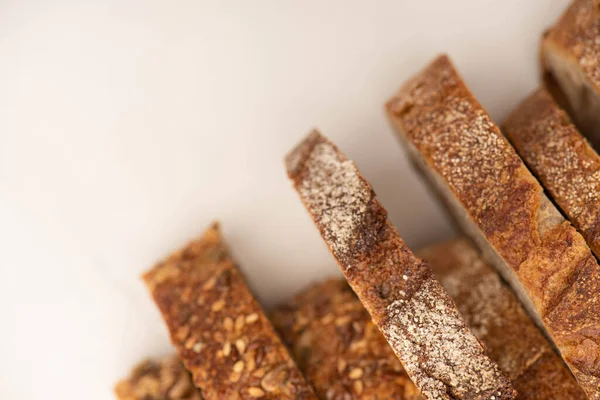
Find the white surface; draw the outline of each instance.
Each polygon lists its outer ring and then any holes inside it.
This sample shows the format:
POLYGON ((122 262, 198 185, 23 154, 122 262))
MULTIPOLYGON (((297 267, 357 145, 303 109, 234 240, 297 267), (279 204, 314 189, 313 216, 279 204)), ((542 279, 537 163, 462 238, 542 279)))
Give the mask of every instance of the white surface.
POLYGON ((54 1, 1 0, 0 5, 0 239, 2 278, 0 282, 0 399, 112 399, 111 387, 138 359, 171 351, 165 329, 138 276, 143 270, 202 231, 211 220, 220 218, 227 238, 256 292, 267 305, 285 298, 312 280, 338 271, 285 177, 281 158, 311 127, 317 126, 358 163, 409 244, 418 246, 450 235, 449 225, 407 164, 383 114, 382 105, 397 87, 439 52, 448 51, 476 95, 497 120, 537 84, 537 37, 565 6, 567 0, 339 1, 197 1, 136 0, 54 1))

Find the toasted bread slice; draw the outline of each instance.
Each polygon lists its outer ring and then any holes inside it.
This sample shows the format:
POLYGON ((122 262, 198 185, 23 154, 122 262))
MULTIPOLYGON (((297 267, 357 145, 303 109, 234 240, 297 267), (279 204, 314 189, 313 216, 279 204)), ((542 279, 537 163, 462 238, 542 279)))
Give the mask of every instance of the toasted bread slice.
POLYGON ((176 356, 170 356, 157 361, 148 360, 141 363, 133 369, 129 377, 119 382, 115 387, 115 394, 118 400, 203 400, 200 391, 195 387, 189 374, 176 356))
POLYGON ((596 148, 600 148, 600 6, 598 1, 590 0, 575 0, 557 22, 544 35, 541 47, 541 59, 546 78, 560 90, 559 97, 564 97, 567 102, 566 107, 581 130, 592 142, 596 148))
POLYGON ((455 302, 473 332, 486 346, 488 354, 509 377, 518 393, 518 398, 524 400, 586 400, 586 396, 560 358, 556 355, 547 339, 528 316, 515 295, 503 282, 490 265, 486 263, 470 242, 465 239, 456 239, 448 242, 430 246, 417 252, 419 256, 428 260, 434 273, 455 302))
POLYGON ((371 187, 358 170, 354 163, 349 160, 327 139, 314 131, 286 156, 286 166, 290 179, 349 283, 390 345, 406 371, 426 399, 512 399, 515 395, 508 379, 503 375, 497 365, 488 358, 482 346, 468 328, 453 302, 433 275, 427 264, 410 251, 388 219, 386 212, 377 200, 371 187))
POLYGON ((317 399, 312 388, 308 385, 258 303, 250 292, 242 275, 229 253, 216 224, 208 229, 202 237, 178 251, 146 273, 144 279, 167 325, 171 338, 185 367, 192 374, 194 382, 207 400, 259 398, 266 399, 317 399))
POLYGON ((312 286, 275 310, 271 315, 271 320, 295 358, 300 368, 321 399, 354 399, 373 400, 378 399, 401 400, 421 400, 419 392, 403 369, 401 364, 365 309, 344 279, 333 278, 312 286))
POLYGON ((482 107, 471 94, 447 57, 441 55, 415 77, 405 84, 387 104, 388 114, 402 141, 418 167, 434 186, 464 231, 478 246, 486 257, 512 285, 530 314, 547 332, 590 399, 600 400, 600 267, 582 236, 562 216, 544 194, 541 186, 529 171, 482 107))
POLYGON ((600 257, 600 157, 572 123, 566 112, 561 109, 546 90, 542 88, 535 92, 516 108, 503 125, 503 130, 519 154, 533 173, 540 181, 558 206, 581 233, 596 256, 600 257))

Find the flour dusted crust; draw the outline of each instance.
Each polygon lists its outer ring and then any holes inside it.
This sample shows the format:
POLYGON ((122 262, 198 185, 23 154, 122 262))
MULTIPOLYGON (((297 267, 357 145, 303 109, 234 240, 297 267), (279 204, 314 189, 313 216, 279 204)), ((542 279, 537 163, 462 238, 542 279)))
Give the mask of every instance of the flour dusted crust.
POLYGON ((488 354, 509 377, 518 393, 518 398, 525 400, 583 400, 587 398, 560 358, 554 352, 551 345, 529 317, 514 294, 501 280, 494 270, 482 258, 477 250, 465 239, 457 239, 441 244, 430 246, 418 252, 419 256, 428 260, 434 273, 449 294, 455 301, 459 310, 476 336, 485 344, 488 354))
POLYGON ((477 101, 468 90, 447 57, 441 55, 418 75, 405 84, 387 104, 388 113, 399 135, 418 166, 438 190, 463 230, 476 242, 490 262, 500 271, 518 293, 531 315, 547 331, 580 384, 590 399, 600 400, 600 269, 584 239, 560 214, 546 197, 541 187, 477 101))
POLYGON ((588 142, 578 131, 570 120, 566 112, 559 107, 548 92, 542 88, 533 93, 516 108, 503 125, 503 130, 529 168, 535 174, 557 204, 581 233, 596 256, 600 257, 600 158, 588 142))
POLYGON ((170 356, 156 361, 150 360, 142 362, 133 369, 129 377, 119 382, 115 387, 115 394, 118 400, 203 400, 199 390, 195 387, 189 374, 176 356, 170 356))
POLYGON ((349 160, 326 138, 314 131, 285 158, 289 177, 351 286, 402 363, 406 371, 426 399, 511 399, 515 395, 509 381, 486 355, 484 349, 468 328, 453 302, 433 276, 429 267, 409 250, 387 218, 387 213, 376 199, 371 187, 362 176, 353 162, 349 160))
POLYGON ((551 83, 552 93, 557 94, 567 102, 560 102, 571 114, 576 124, 598 149, 600 145, 600 3, 596 0, 575 0, 555 24, 544 35, 541 48, 541 59, 547 82, 551 83))
POLYGON ((590 83, 594 87, 596 91, 600 92, 600 39, 600 13, 600 3, 596 0, 575 0, 551 29, 547 31, 544 37, 545 45, 556 46, 560 48, 573 58, 584 72, 590 83))
POLYGON ((230 255, 215 224, 208 229, 201 238, 190 243, 145 274, 144 279, 166 323, 172 340, 186 369, 192 374, 194 382, 206 400, 237 399, 316 399, 313 390, 306 382, 256 300, 249 291, 244 279, 230 255))
POLYGON ((369 315, 344 279, 333 278, 321 283, 315 284, 275 310, 271 316, 271 320, 295 358, 299 366, 321 399, 366 400, 388 399, 393 400, 419 400, 421 397, 418 390, 404 371, 401 364, 369 315))
MULTIPOLYGON (((271 315, 271 320, 320 398, 326 399, 369 400, 381 399, 400 400, 415 400, 420 398, 416 388, 409 379, 395 355, 346 281, 337 277, 313 285, 276 309, 271 315)), ((547 340, 527 315, 513 293, 466 239, 456 239, 451 241, 430 246, 417 252, 419 256, 427 259, 434 273, 452 298, 474 334, 485 344, 488 355, 511 379, 520 400, 585 400, 586 396, 560 358, 555 354, 547 340)))

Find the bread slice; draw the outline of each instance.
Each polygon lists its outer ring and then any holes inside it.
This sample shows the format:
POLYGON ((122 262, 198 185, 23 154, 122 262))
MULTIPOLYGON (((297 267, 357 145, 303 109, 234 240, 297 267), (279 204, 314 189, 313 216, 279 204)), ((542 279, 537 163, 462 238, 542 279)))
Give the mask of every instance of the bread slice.
POLYGON ((273 324, 292 353, 300 368, 321 399, 366 399, 421 400, 420 392, 411 381, 394 353, 358 299, 344 279, 332 278, 323 282, 313 285, 276 309, 270 316, 273 324))
POLYGON ((170 356, 157 361, 148 360, 141 363, 133 369, 129 377, 119 382, 115 387, 115 394, 118 400, 203 400, 199 390, 195 387, 189 374, 176 356, 170 356))
POLYGON ((496 362, 511 380, 518 393, 518 398, 524 400, 586 400, 586 396, 560 358, 554 352, 548 341, 528 316, 513 292, 504 284, 491 266, 486 263, 470 242, 465 239, 456 239, 448 242, 430 246, 417 252, 419 256, 428 260, 434 273, 455 302, 473 332, 486 346, 489 357, 496 362))
POLYGON ((503 130, 529 168, 540 181, 558 206, 581 233, 596 256, 600 257, 600 157, 572 123, 566 112, 561 109, 545 89, 541 87, 516 108, 503 125, 503 130))
POLYGON ((232 259, 222 239, 218 227, 215 223, 202 236, 154 267, 144 275, 144 279, 165 321, 180 358, 207 400, 260 398, 265 399, 316 399, 313 390, 306 382, 256 300, 251 294, 241 273, 232 259))
POLYGON ((415 77, 408 81, 387 104, 388 114, 401 139, 417 165, 435 187, 466 234, 472 238, 487 258, 511 284, 530 313, 547 332, 590 399, 600 399, 600 268, 584 239, 562 216, 544 194, 543 190, 488 115, 466 87, 448 58, 441 55, 415 77))
POLYGON ((557 84, 568 103, 567 107, 578 126, 598 149, 600 145, 600 7, 599 2, 592 0, 575 0, 552 28, 547 31, 542 39, 541 53, 542 65, 546 74, 546 78, 557 84))
MULTIPOLYGON (((320 398, 331 399, 376 399, 415 400, 420 398, 416 387, 412 384, 389 346, 354 293, 343 279, 334 278, 313 285, 276 309, 271 316, 271 320, 320 398)), ((473 332, 486 346, 489 357, 496 362, 509 377, 522 400, 583 400, 587 398, 560 358, 553 351, 548 341, 529 318, 512 292, 466 239, 456 239, 417 251, 420 256, 428 260, 434 273, 451 296, 473 332)))
POLYGON ((432 274, 426 263, 418 258, 410 251, 388 219, 386 212, 377 200, 371 187, 358 170, 332 143, 315 130, 286 156, 286 166, 290 179, 349 283, 402 363, 407 373, 426 399, 512 399, 515 394, 508 380, 486 355, 484 349, 468 328, 453 302, 432 274))

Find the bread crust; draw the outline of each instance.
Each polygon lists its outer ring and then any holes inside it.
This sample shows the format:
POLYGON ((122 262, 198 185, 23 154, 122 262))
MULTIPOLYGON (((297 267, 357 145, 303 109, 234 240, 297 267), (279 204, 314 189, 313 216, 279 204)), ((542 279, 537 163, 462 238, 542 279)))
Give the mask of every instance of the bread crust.
POLYGON ((409 250, 387 218, 387 213, 377 200, 371 187, 358 170, 330 141, 314 130, 286 158, 286 168, 295 188, 349 283, 394 351, 408 374, 426 399, 511 399, 515 394, 509 381, 486 355, 484 349, 467 327, 451 298, 445 292, 425 262, 417 257, 409 250))
POLYGON ((143 277, 167 325, 171 338, 185 367, 192 374, 194 382, 207 400, 234 399, 316 399, 312 388, 308 385, 258 303, 249 290, 241 273, 231 257, 223 241, 217 224, 213 224, 202 236, 151 269, 143 277))
POLYGON ((554 26, 545 33, 543 40, 543 46, 552 46, 562 52, 582 69, 596 92, 600 93, 600 6, 597 0, 574 0, 554 26))
POLYGON ((554 352, 549 342, 528 316, 515 295, 502 281, 490 265, 486 263, 470 242, 465 239, 456 239, 451 241, 427 247, 416 254, 428 260, 434 273, 446 290, 451 295, 474 334, 486 345, 487 353, 509 377, 518 393, 518 398, 525 400, 586 400, 586 396, 560 358, 554 352))
POLYGON ((195 387, 189 374, 176 356, 169 356, 157 361, 151 360, 143 361, 132 370, 129 377, 119 382, 115 387, 115 394, 118 400, 203 400, 200 391, 195 387))
POLYGON ((562 110, 544 88, 540 88, 527 98, 512 112, 503 125, 503 130, 527 165, 540 181, 556 203, 581 233, 596 256, 600 257, 600 157, 572 123, 566 112, 562 110))
POLYGON ((313 285, 276 309, 271 315, 271 320, 295 358, 299 366, 321 399, 372 400, 384 399, 395 400, 421 400, 419 392, 403 369, 401 364, 365 309, 343 278, 332 278, 313 285))
POLYGON ((589 138, 596 148, 600 148, 600 3, 596 0, 575 0, 555 24, 544 35, 541 45, 541 62, 544 72, 544 80, 551 93, 569 113, 578 128, 589 138))
MULTIPOLYGON (((332 278, 311 286, 271 313, 271 320, 319 397, 324 399, 403 400, 415 400, 420 398, 416 388, 409 379, 395 355, 346 281, 339 278, 332 278)), ((553 351, 550 344, 528 316, 513 293, 466 239, 456 239, 451 241, 429 246, 417 252, 420 257, 427 259, 435 275, 455 301, 458 308, 472 331, 486 346, 487 353, 511 379, 520 400, 583 400, 587 398, 563 362, 553 351)))
POLYGON ((526 302, 533 317, 539 319, 590 399, 600 399, 600 268, 583 238, 558 212, 545 196, 541 187, 481 106, 468 90, 447 56, 440 56, 415 77, 406 83, 387 104, 388 114, 401 139, 418 152, 415 158, 425 173, 434 178, 441 193, 448 201, 456 203, 453 213, 495 267, 501 271, 526 302))

